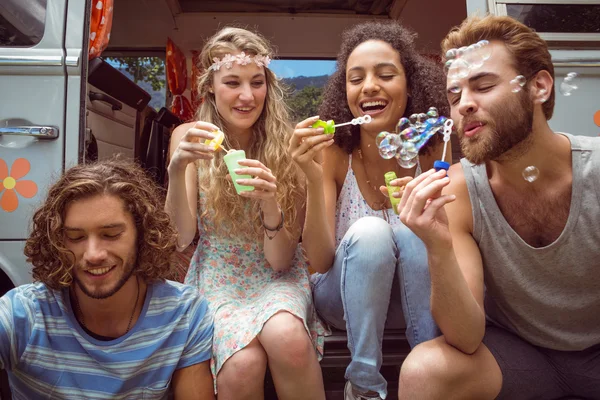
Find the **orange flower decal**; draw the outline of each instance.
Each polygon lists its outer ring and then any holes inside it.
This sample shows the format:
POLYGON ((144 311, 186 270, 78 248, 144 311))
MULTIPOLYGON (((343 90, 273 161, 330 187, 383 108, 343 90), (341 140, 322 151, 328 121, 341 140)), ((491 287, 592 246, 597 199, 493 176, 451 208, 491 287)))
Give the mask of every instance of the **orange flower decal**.
POLYGON ((0 158, 0 208, 7 212, 12 212, 17 209, 19 203, 17 193, 26 198, 31 198, 35 196, 38 189, 34 181, 26 180, 18 180, 27 175, 30 170, 30 162, 22 157, 14 161, 9 174, 8 166, 4 160, 0 158))

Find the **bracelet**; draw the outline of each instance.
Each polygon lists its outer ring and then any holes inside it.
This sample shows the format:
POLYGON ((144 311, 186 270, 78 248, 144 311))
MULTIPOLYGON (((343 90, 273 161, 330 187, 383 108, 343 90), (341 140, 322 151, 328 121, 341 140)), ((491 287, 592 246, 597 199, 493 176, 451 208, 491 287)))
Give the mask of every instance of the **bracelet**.
POLYGON ((280 209, 281 216, 281 220, 278 226, 274 228, 269 227, 265 225, 264 220, 264 215, 262 209, 260 209, 259 214, 260 220, 264 229, 265 229, 265 235, 269 238, 267 239, 272 240, 283 227, 284 225, 284 213, 282 209, 280 209), (275 232, 271 237, 268 232, 275 232))

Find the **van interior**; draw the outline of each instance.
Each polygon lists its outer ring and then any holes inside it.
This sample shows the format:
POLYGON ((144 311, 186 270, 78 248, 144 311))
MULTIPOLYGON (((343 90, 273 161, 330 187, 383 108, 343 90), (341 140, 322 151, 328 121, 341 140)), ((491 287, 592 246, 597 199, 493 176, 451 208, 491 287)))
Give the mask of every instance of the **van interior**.
POLYGON ((465 1, 426 0, 426 4, 414 0, 332 1, 319 0, 304 2, 272 0, 253 1, 145 0, 115 0, 110 42, 101 57, 90 60, 87 76, 88 85, 85 160, 108 157, 117 152, 136 158, 163 183, 165 176, 164 170, 170 128, 190 118, 190 111, 180 105, 181 100, 190 105, 196 103, 192 79, 195 75, 194 60, 206 39, 222 27, 232 25, 256 29, 271 40, 277 50, 277 58, 312 61, 336 59, 342 30, 362 21, 373 19, 398 19, 403 21, 419 34, 418 44, 425 54, 436 57, 439 52, 439 43, 447 31, 466 16, 465 1), (162 76, 165 95, 154 92, 149 93, 165 103, 159 103, 146 92, 148 85, 140 75, 136 77, 142 84, 127 82, 125 69, 132 64, 132 59, 146 59, 146 57, 162 60, 167 73, 162 76), (183 59, 185 74, 169 83, 170 67, 179 68, 180 59, 167 57, 167 41, 183 59), (424 9, 437 10, 426 15, 424 9), (117 64, 125 59, 128 64, 117 64), (185 80, 181 89, 180 79, 185 80))

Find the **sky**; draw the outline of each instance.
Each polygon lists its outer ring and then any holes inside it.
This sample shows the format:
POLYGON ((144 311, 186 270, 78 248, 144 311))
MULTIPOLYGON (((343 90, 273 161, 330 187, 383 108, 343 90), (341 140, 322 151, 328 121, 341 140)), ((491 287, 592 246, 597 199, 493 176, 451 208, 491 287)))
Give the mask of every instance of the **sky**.
MULTIPOLYGON (((276 59, 270 63, 269 68, 280 78, 288 78, 300 76, 312 76, 331 75, 335 69, 335 60, 284 60, 276 59)), ((119 64, 111 60, 107 60, 108 63, 117 68, 119 67, 119 64)))
POLYGON ((272 61, 268 67, 280 78, 287 78, 301 76, 312 76, 329 75, 333 73, 335 69, 335 60, 282 60, 278 59, 272 61))

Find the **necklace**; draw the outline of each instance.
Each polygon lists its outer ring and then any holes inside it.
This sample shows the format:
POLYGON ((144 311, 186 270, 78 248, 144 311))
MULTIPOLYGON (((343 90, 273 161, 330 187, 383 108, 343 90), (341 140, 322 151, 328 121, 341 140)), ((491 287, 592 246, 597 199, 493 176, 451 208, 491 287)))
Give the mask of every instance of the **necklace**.
MULTIPOLYGON (((139 279, 136 274, 136 282, 137 286, 136 299, 131 316, 130 317, 125 334, 127 334, 130 330, 132 322, 137 306, 139 298, 139 279)), ((90 331, 89 330, 85 323, 82 311, 79 304, 77 296, 74 289, 73 296, 77 310, 80 315, 80 318, 77 318, 77 315, 75 315, 76 318, 86 330, 90 331)))
POLYGON ((369 187, 381 197, 384 197, 384 201, 374 202, 372 207, 374 210, 377 208, 382 211, 383 217, 384 220, 389 222, 389 217, 387 207, 387 200, 376 186, 372 184, 368 174, 365 161, 364 161, 361 149, 359 148, 357 151, 361 162, 366 181, 369 187))

